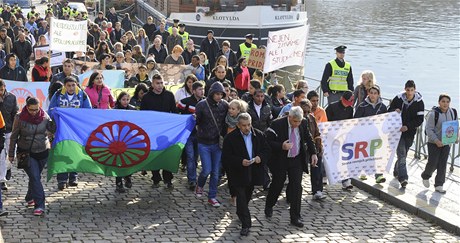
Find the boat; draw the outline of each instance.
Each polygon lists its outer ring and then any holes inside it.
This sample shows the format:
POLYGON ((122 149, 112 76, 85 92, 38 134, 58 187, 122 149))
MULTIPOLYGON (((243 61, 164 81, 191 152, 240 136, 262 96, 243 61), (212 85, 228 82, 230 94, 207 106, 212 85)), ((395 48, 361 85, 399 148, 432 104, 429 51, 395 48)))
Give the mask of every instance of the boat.
POLYGON ((147 17, 141 15, 157 15, 157 18, 165 17, 169 25, 172 25, 173 19, 177 19, 186 25, 186 31, 190 33, 190 37, 198 44, 206 37, 208 30, 212 29, 216 38, 220 41, 226 40, 230 41, 233 49, 245 40, 245 35, 249 33, 254 34, 254 43, 258 45, 266 45, 269 31, 274 31, 294 27, 304 26, 307 32, 307 15, 306 8, 304 3, 292 3, 297 1, 278 0, 266 1, 255 0, 251 1, 227 0, 222 1, 216 0, 207 1, 203 0, 197 0, 181 1, 177 0, 163 1, 148 1, 138 0, 138 14, 141 20, 147 17), (155 12, 151 11, 153 7, 155 12))
MULTIPOLYGON (((213 30, 215 38, 221 43, 225 40, 229 41, 233 50, 237 51, 239 45, 245 41, 245 34, 253 34, 253 43, 258 46, 267 44, 268 34, 271 31, 275 31, 289 28, 300 27, 305 27, 305 31, 308 31, 306 6, 304 1, 280 0, 261 1, 261 0, 187 0, 136 0, 136 11, 138 20, 146 20, 147 16, 152 16, 157 20, 166 19, 167 25, 172 26, 174 18, 178 20, 186 25, 185 30, 194 41, 196 45, 200 44, 202 40, 206 38, 208 30, 213 30)), ((281 71, 288 71, 288 74, 281 76, 290 76, 290 80, 282 83, 293 82, 303 77, 303 67, 296 66, 292 68, 285 68, 281 71)))

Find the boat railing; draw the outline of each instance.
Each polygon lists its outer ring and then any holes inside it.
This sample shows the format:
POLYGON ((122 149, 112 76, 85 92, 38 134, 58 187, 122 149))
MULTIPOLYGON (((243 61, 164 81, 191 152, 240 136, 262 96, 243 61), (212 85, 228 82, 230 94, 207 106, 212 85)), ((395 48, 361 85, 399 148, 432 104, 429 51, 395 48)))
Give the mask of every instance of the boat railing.
MULTIPOLYGON (((414 141, 414 143, 410 149, 414 152, 414 158, 419 159, 426 159, 428 156, 427 148, 428 138, 425 132, 425 126, 426 118, 420 127, 418 127, 417 130, 414 141)), ((450 163, 450 169, 451 173, 454 169, 454 167, 460 167, 454 163, 455 161, 460 158, 460 143, 456 143, 451 146, 451 151, 449 155, 450 163)), ((303 76, 303 79, 317 83, 319 85, 314 89, 319 95, 319 105, 324 108, 327 106, 327 100, 322 91, 320 83, 321 81, 317 79, 303 76)), ((383 97, 382 96, 382 100, 386 103, 387 107, 391 102, 391 99, 383 97)), ((428 114, 429 110, 425 108, 425 119, 428 114)))

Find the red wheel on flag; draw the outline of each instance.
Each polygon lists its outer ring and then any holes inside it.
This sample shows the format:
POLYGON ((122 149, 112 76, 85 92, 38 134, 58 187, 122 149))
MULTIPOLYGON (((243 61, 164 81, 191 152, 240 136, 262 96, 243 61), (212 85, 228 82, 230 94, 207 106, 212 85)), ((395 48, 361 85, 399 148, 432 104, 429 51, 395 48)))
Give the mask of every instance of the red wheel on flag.
POLYGON ((148 157, 150 150, 150 140, 146 132, 141 128, 133 123, 122 121, 113 121, 101 125, 90 134, 85 149, 88 155, 95 161, 103 165, 124 168, 136 165, 144 161, 148 157))
POLYGON ((12 89, 10 92, 16 96, 18 105, 21 110, 24 106, 25 106, 27 97, 31 96, 31 97, 35 96, 28 90, 23 88, 14 88, 16 89, 12 89))

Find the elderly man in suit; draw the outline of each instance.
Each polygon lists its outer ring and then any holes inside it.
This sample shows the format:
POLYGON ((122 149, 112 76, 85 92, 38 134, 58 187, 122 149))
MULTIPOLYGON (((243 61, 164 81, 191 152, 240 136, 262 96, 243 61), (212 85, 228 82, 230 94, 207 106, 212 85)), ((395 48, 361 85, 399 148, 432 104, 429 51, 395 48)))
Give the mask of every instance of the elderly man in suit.
POLYGON ((237 214, 242 224, 242 229, 240 233, 243 236, 248 236, 251 225, 251 217, 248 206, 250 200, 254 189, 254 185, 263 185, 264 181, 264 168, 263 164, 267 161, 270 149, 265 139, 263 132, 252 127, 251 120, 251 116, 247 113, 241 113, 238 117, 237 129, 225 136, 223 147, 222 156, 222 160, 224 167, 228 172, 228 178, 235 190, 237 203, 237 214))
POLYGON ((265 209, 265 214, 268 218, 272 217, 273 209, 282 190, 286 179, 286 173, 289 177, 289 182, 287 190, 287 196, 290 202, 290 217, 291 225, 298 227, 304 226, 300 219, 302 188, 301 184, 303 172, 308 170, 307 161, 311 158, 311 165, 316 167, 317 159, 317 153, 314 142, 308 128, 308 123, 303 117, 303 111, 299 106, 291 108, 287 117, 280 118, 272 122, 271 126, 266 132, 266 138, 272 150, 271 158, 269 162, 269 167, 272 174, 272 183, 266 200, 265 209))

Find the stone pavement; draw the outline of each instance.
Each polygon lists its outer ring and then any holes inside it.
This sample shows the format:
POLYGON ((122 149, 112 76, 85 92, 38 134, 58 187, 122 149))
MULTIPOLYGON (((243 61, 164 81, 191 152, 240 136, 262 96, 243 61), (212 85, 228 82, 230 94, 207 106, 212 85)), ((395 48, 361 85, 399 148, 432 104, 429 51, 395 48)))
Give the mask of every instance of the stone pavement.
POLYGON ((9 190, 3 194, 4 208, 10 211, 10 215, 0 219, 1 232, 5 242, 188 242, 192 241, 209 242, 247 242, 381 242, 460 242, 460 237, 442 229, 438 226, 387 203, 359 189, 355 189, 351 192, 344 192, 336 185, 325 188, 327 199, 321 202, 311 201, 309 178, 305 175, 302 208, 302 215, 306 228, 300 229, 289 226, 289 218, 288 205, 283 197, 274 209, 274 218, 266 219, 263 212, 266 193, 258 189, 250 203, 253 225, 249 237, 239 237, 240 224, 235 213, 236 209, 229 204, 229 196, 226 183, 221 184, 218 195, 223 203, 222 207, 216 209, 207 204, 206 197, 196 198, 193 193, 186 188, 186 177, 182 171, 174 179, 175 189, 171 191, 161 188, 155 189, 151 188, 150 176, 133 175, 134 187, 124 194, 119 194, 114 191, 114 178, 88 174, 81 175, 78 187, 58 192, 55 178, 45 184, 47 207, 45 217, 36 217, 32 215, 32 209, 25 207, 24 197, 26 192, 27 178, 24 172, 13 169, 13 178, 9 185, 9 190))
POLYGON ((425 188, 422 183, 421 174, 424 170, 427 160, 408 159, 407 163, 408 167, 409 183, 406 189, 401 189, 398 180, 391 175, 386 174, 387 182, 380 185, 375 183, 374 177, 368 177, 367 181, 353 180, 353 184, 379 198, 420 217, 433 222, 447 230, 460 235, 460 167, 455 166, 453 171, 449 171, 450 163, 450 157, 449 160, 444 188, 448 192, 444 194, 434 191, 434 179, 436 175, 436 170, 430 180, 430 188, 425 188))

